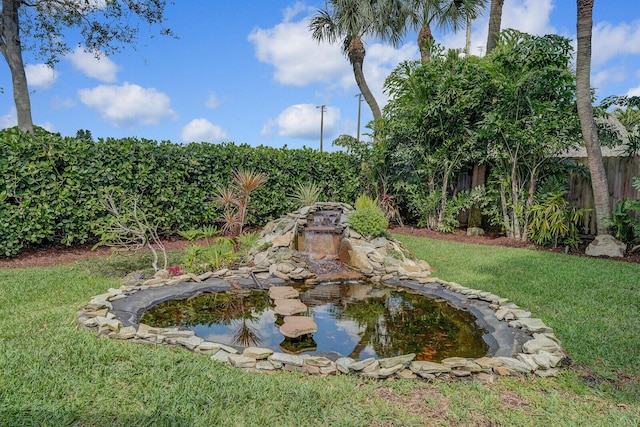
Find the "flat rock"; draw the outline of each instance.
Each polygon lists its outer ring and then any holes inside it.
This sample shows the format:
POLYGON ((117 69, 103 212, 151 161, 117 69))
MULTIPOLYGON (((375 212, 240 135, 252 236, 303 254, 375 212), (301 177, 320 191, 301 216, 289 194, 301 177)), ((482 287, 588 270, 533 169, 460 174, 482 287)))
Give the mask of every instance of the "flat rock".
POLYGON ((281 299, 289 299, 294 298, 294 299, 299 297, 299 292, 291 286, 274 286, 269 289, 269 297, 274 300, 281 299))
POLYGON ((508 368, 513 371, 523 373, 529 373, 534 370, 527 364, 521 361, 514 358, 506 357, 498 357, 504 364, 504 366, 495 368, 496 372, 500 373, 499 369, 504 367, 508 368))
POLYGON ((294 338, 311 333, 317 332, 318 328, 315 322, 312 317, 302 316, 288 316, 284 318, 284 323, 279 327, 280 331, 285 337, 294 338))
POLYGON ((509 322, 509 326, 516 328, 519 328, 527 330, 531 332, 550 332, 553 330, 547 326, 543 323, 541 319, 533 318, 525 318, 509 322))
POLYGON ((368 366, 372 364, 377 361, 373 358, 369 358, 362 360, 352 363, 349 367, 350 370, 355 371, 361 371, 363 370, 368 366))
POLYGON ((449 367, 453 370, 462 370, 472 372, 478 372, 482 371, 482 367, 478 364, 473 361, 464 358, 458 357, 445 358, 441 363, 445 366, 449 367))
POLYGON ((220 350, 210 357, 211 360, 219 362, 226 363, 230 360, 228 360, 230 354, 223 350, 220 350))
POLYGON ((523 346, 523 350, 525 353, 534 354, 544 351, 549 353, 560 352, 561 348, 559 344, 555 341, 541 334, 535 334, 533 339, 526 342, 523 346))
POLYGON ((204 340, 202 338, 195 336, 191 336, 189 337, 181 337, 177 339, 177 343, 185 347, 190 350, 192 350, 199 346, 204 340))
POLYGON ((434 374, 447 373, 451 371, 451 368, 442 364, 434 362, 426 361, 414 361, 410 363, 409 368, 411 371, 417 374, 434 374))
POLYGON ((275 302, 274 311, 278 314, 284 316, 291 316, 297 314, 304 313, 307 311, 308 307, 298 299, 293 299, 291 298, 287 299, 279 298, 274 300, 274 304, 275 302))
POLYGON ((271 371, 276 369, 276 367, 270 362, 266 360, 260 360, 256 362, 256 369, 260 370, 271 371))
POLYGON ((416 355, 412 353, 410 354, 404 355, 387 358, 379 359, 379 363, 381 368, 389 368, 394 367, 398 365, 406 365, 414 359, 416 355))
POLYGON ((242 354, 247 357, 252 357, 250 358, 262 360, 267 358, 275 352, 270 349, 266 348, 254 347, 248 347, 244 349, 242 354))
POLYGON ((228 361, 232 366, 240 368, 252 368, 256 366, 256 359, 237 354, 229 354, 228 357, 228 361))
POLYGON ((336 367, 340 372, 345 373, 345 374, 350 372, 350 366, 356 361, 352 358, 348 357, 341 357, 336 360, 336 367))
POLYGON ((301 367, 304 362, 304 358, 300 356, 283 353, 275 352, 267 359, 275 365, 274 362, 279 363, 286 365, 291 365, 301 367))
POLYGON ((312 356, 305 358, 304 363, 306 365, 307 365, 319 367, 325 367, 330 366, 333 362, 329 359, 325 357, 319 356, 312 356))

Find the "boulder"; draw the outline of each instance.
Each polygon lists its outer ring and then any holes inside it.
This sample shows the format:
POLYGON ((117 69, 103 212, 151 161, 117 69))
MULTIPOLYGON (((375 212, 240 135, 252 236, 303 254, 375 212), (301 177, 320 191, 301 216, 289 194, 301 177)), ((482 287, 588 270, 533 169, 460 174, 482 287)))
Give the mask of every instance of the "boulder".
POLYGON ((285 337, 292 338, 296 338, 310 333, 317 332, 318 328, 315 322, 312 317, 300 316, 289 316, 284 318, 284 322, 282 326, 279 327, 280 331, 285 337))
POLYGON ((476 227, 468 227, 467 230, 467 236, 481 236, 485 234, 484 230, 482 228, 476 227))
POLYGON ((603 235, 598 235, 588 246, 585 251, 585 255, 592 256, 623 257, 627 246, 610 235, 605 234, 603 235))

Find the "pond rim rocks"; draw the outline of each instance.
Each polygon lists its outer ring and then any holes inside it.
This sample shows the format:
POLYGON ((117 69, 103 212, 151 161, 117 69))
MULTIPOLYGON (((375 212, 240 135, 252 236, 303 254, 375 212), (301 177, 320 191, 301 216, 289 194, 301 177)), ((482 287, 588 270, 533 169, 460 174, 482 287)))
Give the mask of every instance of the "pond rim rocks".
POLYGON ((114 339, 129 339, 136 342, 181 346, 193 351, 210 355, 211 359, 241 368, 260 371, 283 369, 323 375, 338 374, 355 374, 373 378, 472 378, 491 383, 495 377, 533 373, 540 376, 555 376, 566 357, 552 329, 506 298, 430 277, 431 269, 425 261, 413 260, 398 241, 384 238, 368 239, 351 230, 347 219, 353 208, 343 203, 317 203, 267 224, 260 235, 260 239, 250 253, 247 265, 234 270, 224 269, 199 275, 189 274, 171 278, 156 277, 146 280, 132 273, 128 284, 94 297, 77 314, 77 320, 82 326, 114 339), (355 360, 336 353, 317 356, 298 356, 255 347, 244 348, 206 341, 184 328, 154 328, 139 323, 140 316, 151 307, 167 300, 188 298, 201 292, 226 292, 241 289, 266 289, 283 286, 290 282, 313 284, 326 281, 347 281, 362 277, 373 282, 408 290, 429 298, 446 300, 455 307, 469 311, 476 317, 478 326, 485 331, 483 338, 489 349, 487 355, 478 359, 451 357, 438 363, 414 360, 415 354, 379 359, 355 360), (331 211, 331 224, 326 224, 324 218, 314 223, 326 229, 337 246, 337 255, 330 253, 303 253, 298 250, 300 237, 309 221, 313 224, 318 211, 331 211), (327 261, 334 270, 336 264, 341 271, 326 271, 326 265, 317 266, 313 261, 327 261), (337 257, 342 263, 335 263, 337 257))

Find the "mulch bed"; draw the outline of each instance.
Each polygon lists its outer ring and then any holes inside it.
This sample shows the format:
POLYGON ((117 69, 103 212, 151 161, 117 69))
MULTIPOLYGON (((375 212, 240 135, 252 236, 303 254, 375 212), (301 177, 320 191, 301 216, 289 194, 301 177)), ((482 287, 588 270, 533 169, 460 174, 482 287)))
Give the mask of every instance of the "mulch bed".
MULTIPOLYGON (((111 251, 108 247, 100 247, 92 251, 92 245, 86 245, 70 247, 58 245, 47 246, 47 247, 29 248, 12 258, 0 257, 0 269, 39 267, 48 267, 73 262, 77 260, 110 255, 111 251)), ((402 234, 441 240, 453 241, 463 243, 520 248, 553 252, 564 252, 564 247, 552 248, 538 246, 529 242, 524 242, 507 238, 499 233, 490 231, 482 236, 467 236, 466 230, 457 230, 453 233, 442 233, 428 229, 409 226, 401 227, 397 226, 390 228, 390 232, 397 234, 402 234)), ((168 250, 179 250, 191 243, 180 238, 170 238, 162 242, 168 250)), ((640 263, 640 253, 634 253, 618 260, 629 262, 640 263)), ((574 251, 570 251, 569 255, 584 256, 584 245, 574 251)))

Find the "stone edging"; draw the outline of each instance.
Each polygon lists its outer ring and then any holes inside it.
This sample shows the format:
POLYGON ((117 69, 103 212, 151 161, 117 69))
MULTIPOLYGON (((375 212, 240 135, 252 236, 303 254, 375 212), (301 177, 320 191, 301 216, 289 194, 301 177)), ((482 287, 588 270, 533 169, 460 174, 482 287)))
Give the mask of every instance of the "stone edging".
POLYGON ((455 283, 433 278, 426 280, 391 279, 382 283, 418 293, 428 297, 445 299, 454 306, 468 310, 476 316, 478 323, 487 333, 483 336, 490 349, 490 356, 473 359, 451 357, 438 363, 414 360, 415 354, 379 359, 356 360, 334 353, 317 356, 301 356, 275 352, 269 349, 253 347, 242 348, 203 340, 190 330, 182 328, 155 328, 137 322, 145 310, 161 302, 178 298, 187 298, 199 292, 222 292, 237 289, 255 289, 286 285, 283 280, 272 276, 258 283, 251 278, 251 268, 238 270, 222 270, 198 276, 191 274, 168 279, 157 279, 153 283, 125 285, 94 297, 77 312, 77 321, 84 327, 108 338, 129 340, 149 344, 165 344, 184 347, 195 352, 209 355, 211 359, 241 368, 259 371, 288 370, 320 375, 355 374, 371 378, 422 378, 426 379, 471 377, 481 381, 491 382, 497 376, 510 376, 533 373, 543 377, 556 376, 565 356, 560 344, 552 329, 507 299, 487 292, 471 289, 455 283))

